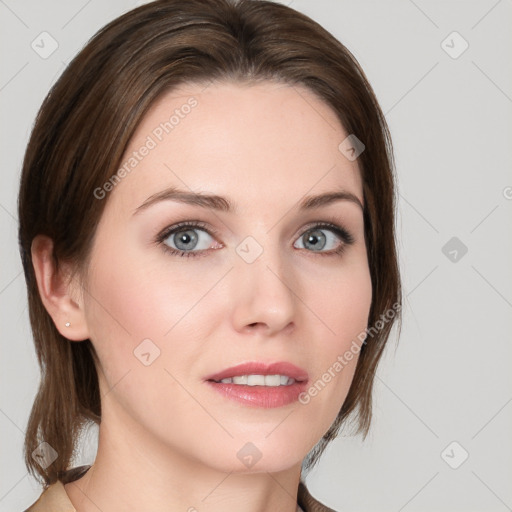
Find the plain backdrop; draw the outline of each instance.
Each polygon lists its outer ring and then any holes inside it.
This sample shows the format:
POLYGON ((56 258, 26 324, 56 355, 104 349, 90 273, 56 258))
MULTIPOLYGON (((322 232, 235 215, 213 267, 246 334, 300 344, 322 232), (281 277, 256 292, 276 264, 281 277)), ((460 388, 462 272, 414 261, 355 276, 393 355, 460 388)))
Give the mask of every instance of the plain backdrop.
MULTIPOLYGON (((443 1, 285 0, 292 7, 312 17, 330 31, 353 52, 370 79, 391 128, 399 177, 398 236, 404 291, 404 325, 399 343, 392 339, 380 367, 375 392, 374 424, 367 440, 344 435, 331 444, 318 466, 306 477, 309 490, 317 499, 339 511, 512 511, 512 376, 511 367, 512 287, 512 171, 512 67, 512 2, 508 0, 443 1)), ((0 198, 1 266, 0 289, 1 340, 0 465, 0 511, 23 510, 41 494, 38 484, 28 475, 22 459, 23 436, 39 376, 28 319, 25 286, 17 246, 16 200, 22 157, 37 110, 48 91, 65 66, 94 33, 112 19, 139 4, 129 1, 71 0, 67 1, 1 0, 0 5, 0 121, 1 189, 0 198), (58 45, 50 56, 32 49, 46 31, 47 51, 58 45)), ((92 439, 84 448, 84 463, 93 462, 94 431, 92 439)))

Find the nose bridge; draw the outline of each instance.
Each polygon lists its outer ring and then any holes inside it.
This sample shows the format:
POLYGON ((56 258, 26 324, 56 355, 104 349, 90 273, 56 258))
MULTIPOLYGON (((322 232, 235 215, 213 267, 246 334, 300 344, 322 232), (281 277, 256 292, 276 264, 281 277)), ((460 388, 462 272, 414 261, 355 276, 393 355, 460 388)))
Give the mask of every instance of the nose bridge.
POLYGON ((237 296, 237 306, 238 320, 246 325, 257 323, 264 323, 273 330, 282 328, 292 321, 296 303, 293 291, 293 283, 292 268, 286 265, 285 257, 278 242, 271 242, 272 236, 258 236, 262 243, 251 235, 243 239, 236 248, 235 277, 238 289, 237 296))

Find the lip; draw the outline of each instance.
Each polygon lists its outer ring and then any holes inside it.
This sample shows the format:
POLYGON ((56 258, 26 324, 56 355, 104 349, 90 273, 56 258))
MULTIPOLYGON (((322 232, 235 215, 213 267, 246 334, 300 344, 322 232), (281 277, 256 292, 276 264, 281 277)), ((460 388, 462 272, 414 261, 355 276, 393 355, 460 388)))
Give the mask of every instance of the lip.
MULTIPOLYGON (((285 375, 292 378, 299 383, 307 382, 309 377, 307 371, 289 362, 278 362, 269 364, 253 361, 254 362, 243 363, 226 369, 218 373, 213 374, 205 378, 206 381, 220 381, 222 379, 251 374, 260 375, 285 375)), ((242 386, 245 387, 252 387, 250 386, 242 386)), ((257 387, 261 386, 253 386, 257 387)))
POLYGON ((266 409, 282 407, 298 401, 300 395, 307 390, 307 385, 306 381, 296 382, 290 385, 273 387, 240 385, 229 383, 218 383, 214 381, 206 381, 207 385, 228 399, 233 400, 245 406, 262 408, 266 409))

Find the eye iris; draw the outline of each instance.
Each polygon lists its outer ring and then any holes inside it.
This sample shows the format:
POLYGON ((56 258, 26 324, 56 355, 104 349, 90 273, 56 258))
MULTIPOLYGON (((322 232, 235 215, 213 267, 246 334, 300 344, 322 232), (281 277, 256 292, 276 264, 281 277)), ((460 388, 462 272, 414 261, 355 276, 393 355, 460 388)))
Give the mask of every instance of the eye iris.
POLYGON ((181 231, 175 234, 174 241, 178 249, 183 250, 190 249, 196 246, 198 238, 197 234, 192 230, 187 230, 185 231, 181 231), (192 242, 194 242, 193 247, 187 246, 192 242))
POLYGON ((326 242, 326 238, 324 234, 323 234, 321 230, 315 230, 311 231, 309 235, 304 235, 304 246, 312 245, 312 247, 307 248, 320 249, 324 249, 326 242), (319 241, 320 238, 320 243, 319 241))

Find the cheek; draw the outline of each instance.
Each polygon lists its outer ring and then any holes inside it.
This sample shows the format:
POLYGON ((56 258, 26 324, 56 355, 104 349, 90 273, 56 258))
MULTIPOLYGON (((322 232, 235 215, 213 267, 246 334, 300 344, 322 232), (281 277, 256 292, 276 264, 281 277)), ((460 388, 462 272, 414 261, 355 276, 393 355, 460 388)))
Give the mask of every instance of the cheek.
POLYGON ((124 245, 121 258, 114 256, 113 247, 104 242, 102 250, 96 254, 96 262, 90 284, 94 296, 90 302, 90 311, 95 313, 93 320, 98 329, 97 334, 104 335, 106 329, 121 333, 121 338, 131 337, 133 341, 154 336, 160 338, 173 326, 180 314, 195 296, 192 277, 174 272, 169 272, 169 268, 162 265, 163 258, 146 251, 131 248, 128 244, 124 245))
MULTIPOLYGON (((219 278, 215 271, 206 271, 199 276, 193 263, 178 260, 173 263, 162 253, 116 239, 115 236, 98 239, 97 249, 93 256, 88 286, 90 293, 86 295, 86 313, 92 341, 98 354, 108 387, 112 386, 122 378, 126 385, 139 379, 150 387, 156 384, 158 372, 165 377, 168 386, 169 376, 163 373, 165 367, 173 370, 183 367, 184 373, 194 355, 190 341, 196 338, 199 320, 210 319, 214 322, 218 302, 202 298, 219 278), (144 366, 142 354, 148 354, 151 360, 156 356, 150 367, 144 366), (123 379, 129 370, 129 379, 123 379)), ((132 394, 137 395, 138 390, 134 389, 132 394)))
POLYGON ((157 340, 165 329, 163 322, 157 322, 155 316, 157 308, 169 302, 168 294, 165 301, 161 290, 165 288, 165 283, 157 279, 158 276, 147 271, 148 266, 132 248, 113 236, 108 239, 104 236, 98 239, 91 263, 91 270, 88 283, 88 292, 85 297, 85 309, 91 340, 98 354, 106 377, 110 384, 117 382, 128 370, 136 369, 141 364, 134 354, 134 350, 146 339, 157 340))
MULTIPOLYGON (((348 392, 356 366, 360 348, 366 336, 366 330, 368 326, 368 319, 372 301, 372 285, 368 265, 361 265, 346 274, 337 287, 338 292, 336 306, 332 306, 331 312, 334 325, 333 329, 336 333, 336 341, 330 351, 329 369, 334 363, 334 369, 341 377, 338 386, 343 388, 345 392, 348 392)), ((331 296, 335 296, 334 289, 331 296)))
POLYGON ((339 272, 332 272, 329 279, 323 281, 324 284, 316 295, 314 301, 315 307, 322 324, 316 327, 326 333, 326 337, 316 336, 317 343, 312 359, 317 361, 313 378, 302 401, 305 405, 310 404, 318 416, 325 418, 325 430, 329 427, 335 419, 348 393, 354 374, 358 359, 360 347, 365 336, 372 299, 372 284, 368 266, 364 259, 359 259, 339 272))
POLYGON ((340 350, 351 340, 359 335, 366 328, 372 300, 372 284, 368 266, 362 257, 352 264, 348 264, 339 271, 334 271, 321 277, 322 286, 317 286, 314 300, 319 319, 325 324, 324 330, 327 334, 327 338, 331 341, 327 345, 340 350))

